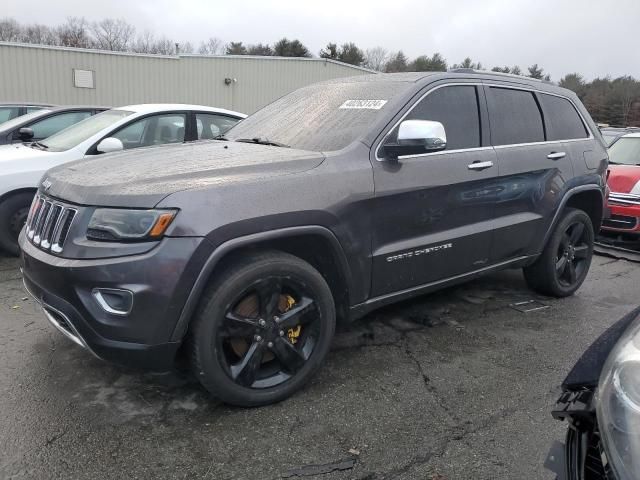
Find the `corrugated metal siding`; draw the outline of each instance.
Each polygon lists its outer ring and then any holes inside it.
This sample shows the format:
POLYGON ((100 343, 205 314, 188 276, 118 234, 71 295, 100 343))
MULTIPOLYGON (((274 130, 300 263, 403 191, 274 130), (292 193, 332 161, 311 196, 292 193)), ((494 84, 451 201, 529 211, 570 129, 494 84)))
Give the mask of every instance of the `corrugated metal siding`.
POLYGON ((370 73, 363 69, 320 59, 310 59, 259 57, 160 56, 110 53, 87 50, 58 48, 0 43, 0 101, 27 101, 60 104, 91 104, 115 106, 140 103, 188 103, 208 105, 250 113, 299 87, 322 80, 370 73), (95 89, 76 88, 73 84, 73 69, 94 70, 95 89), (224 83, 225 78, 236 79, 229 86, 224 83))

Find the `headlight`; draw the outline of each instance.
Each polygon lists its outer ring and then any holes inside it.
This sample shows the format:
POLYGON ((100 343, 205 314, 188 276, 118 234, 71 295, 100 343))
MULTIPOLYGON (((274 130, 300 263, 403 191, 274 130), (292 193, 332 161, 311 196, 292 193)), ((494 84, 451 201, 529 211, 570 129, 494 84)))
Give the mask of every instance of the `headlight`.
POLYGON ((124 241, 151 240, 161 238, 178 212, 174 210, 140 210, 118 209, 101 209, 95 210, 89 222, 87 230, 87 238, 92 240, 107 241, 124 241))
POLYGON ((600 431, 609 463, 616 475, 616 480, 640 480, 640 320, 636 320, 621 338, 607 359, 600 378, 597 393, 597 414, 600 431))

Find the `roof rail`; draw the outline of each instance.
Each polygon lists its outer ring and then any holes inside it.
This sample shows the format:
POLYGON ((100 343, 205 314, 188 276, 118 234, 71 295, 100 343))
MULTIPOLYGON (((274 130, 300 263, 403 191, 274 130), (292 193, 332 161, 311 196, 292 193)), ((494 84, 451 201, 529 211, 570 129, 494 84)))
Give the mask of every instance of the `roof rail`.
POLYGON ((532 81, 537 81, 543 83, 550 84, 554 84, 550 80, 538 79, 522 75, 518 75, 509 73, 498 72, 483 70, 479 70, 471 68, 456 68, 454 69, 450 69, 447 71, 454 73, 464 73, 483 74, 487 74, 499 76, 503 76, 512 78, 525 79, 532 81))

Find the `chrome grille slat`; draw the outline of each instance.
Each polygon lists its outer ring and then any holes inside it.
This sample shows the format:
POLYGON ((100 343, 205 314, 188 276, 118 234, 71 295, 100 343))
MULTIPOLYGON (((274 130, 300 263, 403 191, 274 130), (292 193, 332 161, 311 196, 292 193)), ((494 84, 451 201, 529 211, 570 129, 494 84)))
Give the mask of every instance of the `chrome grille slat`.
POLYGON ((35 230, 35 233, 33 239, 34 244, 39 245, 41 241, 41 237, 42 231, 46 222, 50 209, 53 203, 47 200, 43 204, 35 230))
POLYGON ((27 220, 27 236, 34 245, 44 250, 48 250, 56 254, 60 254, 63 250, 69 231, 77 213, 76 209, 63 203, 48 198, 42 195, 37 195, 34 200, 35 204, 30 212, 30 216, 27 220))

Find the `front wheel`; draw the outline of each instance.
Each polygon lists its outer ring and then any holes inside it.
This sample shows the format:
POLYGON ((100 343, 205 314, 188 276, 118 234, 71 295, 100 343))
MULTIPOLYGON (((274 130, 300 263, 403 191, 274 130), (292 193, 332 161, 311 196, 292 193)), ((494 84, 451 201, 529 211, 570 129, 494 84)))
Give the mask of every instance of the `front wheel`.
POLYGON ((18 236, 26 221, 31 203, 35 194, 28 192, 24 192, 11 195, 0 203, 0 249, 12 255, 18 255, 20 251, 18 243, 18 236))
POLYGON ((206 292, 196 316, 191 334, 192 362, 195 373, 205 388, 226 403, 241 406, 260 406, 283 400, 299 389, 313 374, 327 355, 335 329, 335 307, 330 288, 320 273, 300 258, 279 251, 244 256, 217 276, 206 292))
POLYGON ((525 279, 532 289, 542 294, 559 297, 563 297, 571 295, 581 286, 587 275, 592 260, 594 244, 594 233, 591 219, 584 211, 572 208, 567 209, 555 228, 553 233, 539 258, 530 266, 524 268, 525 279))

